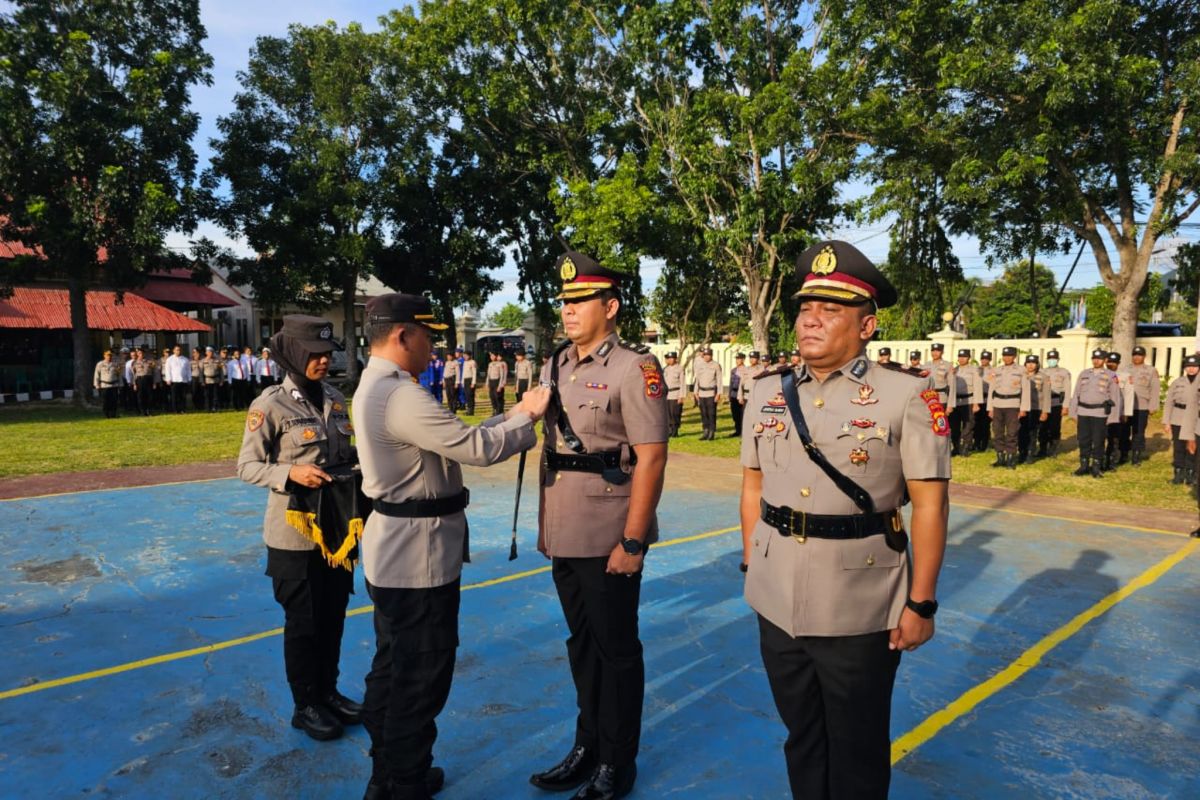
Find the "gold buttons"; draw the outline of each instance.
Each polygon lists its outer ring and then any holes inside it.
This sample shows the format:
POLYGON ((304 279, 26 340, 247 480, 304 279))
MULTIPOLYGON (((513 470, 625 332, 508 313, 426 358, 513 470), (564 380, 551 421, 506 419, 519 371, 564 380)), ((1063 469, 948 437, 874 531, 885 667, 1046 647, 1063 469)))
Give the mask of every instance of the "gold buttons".
POLYGON ((824 407, 824 402, 822 398, 815 398, 814 403, 815 407, 819 409, 824 407))
POLYGON ((588 403, 589 406, 594 406, 595 404, 594 400, 589 400, 588 403))
POLYGON ((811 493, 811 489, 808 487, 803 487, 800 491, 801 497, 809 497, 811 493))
POLYGON ((572 374, 570 378, 571 383, 572 382, 575 382, 577 379, 577 375, 573 374, 572 374))
POLYGON ((873 554, 868 554, 866 561, 866 565, 869 567, 875 565, 875 559, 873 554))
POLYGON ((612 488, 610 486, 606 486, 605 489, 606 493, 610 493, 612 492, 612 488))

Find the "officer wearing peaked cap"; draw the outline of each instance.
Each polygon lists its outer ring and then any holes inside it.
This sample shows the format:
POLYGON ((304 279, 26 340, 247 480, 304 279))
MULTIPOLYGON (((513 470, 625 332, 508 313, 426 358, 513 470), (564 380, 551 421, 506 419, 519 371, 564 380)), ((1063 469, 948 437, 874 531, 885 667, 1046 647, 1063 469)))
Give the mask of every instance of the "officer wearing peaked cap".
POLYGON ((1080 466, 1073 474, 1081 476, 1090 474, 1094 477, 1102 477, 1104 464, 1104 446, 1107 423, 1120 420, 1120 399, 1118 387, 1113 375, 1105 368, 1106 352, 1097 348, 1091 355, 1092 368, 1081 373, 1076 383, 1069 407, 1069 413, 1077 422, 1080 459, 1080 466))
POLYGON ((746 599, 757 612, 762 656, 777 709, 789 731, 784 748, 792 794, 797 798, 884 798, 890 781, 889 727, 892 686, 902 651, 918 648, 933 635, 937 580, 945 545, 950 458, 947 413, 929 379, 880 366, 866 359, 865 347, 877 328, 876 309, 895 304, 897 294, 889 282, 862 253, 847 243, 829 241, 808 248, 798 260, 800 310, 794 326, 805 364, 798 370, 772 368, 757 378, 747 406, 741 457, 744 470, 741 507, 759 509, 757 520, 743 514, 743 557, 746 599), (900 509, 908 497, 913 502, 911 567, 900 509))
POLYGON ((663 369, 663 378, 666 386, 669 417, 669 437, 677 437, 681 423, 682 411, 687 388, 685 383, 683 367, 678 362, 678 352, 672 351, 665 354, 666 364, 663 369))
POLYGON ((545 791, 565 791, 577 787, 576 800, 609 800, 627 795, 636 781, 645 675, 638 623, 642 569, 648 546, 658 539, 656 509, 664 478, 668 437, 667 388, 657 360, 647 349, 621 343, 616 334, 622 276, 580 253, 571 252, 559 257, 563 329, 569 341, 553 352, 548 368, 553 397, 544 426, 545 436, 540 478, 539 550, 552 560, 552 575, 569 633, 566 646, 578 708, 573 747, 561 762, 530 777, 530 783, 545 791))
POLYGON ((879 349, 877 363, 882 365, 891 363, 891 357, 892 353, 891 348, 886 346, 879 349))
POLYGON ((1066 415, 1068 398, 1071 394, 1072 378, 1071 372, 1059 365, 1059 353, 1055 348, 1046 353, 1046 366, 1041 371, 1047 381, 1048 410, 1045 422, 1039 426, 1039 456, 1056 455, 1061 438, 1061 418, 1066 415))
POLYGON ((712 348, 706 346, 700 350, 700 358, 694 361, 692 366, 695 385, 694 397, 700 410, 702 426, 701 440, 712 440, 715 436, 717 417, 717 408, 722 388, 721 366, 714 361, 712 348))
POLYGON ((1131 400, 1127 408, 1128 423, 1125 429, 1122 444, 1122 462, 1125 458, 1125 453, 1131 451, 1133 465, 1138 466, 1144 460, 1146 447, 1145 432, 1148 422, 1149 416, 1158 410, 1161 387, 1161 380, 1158 372, 1153 365, 1146 363, 1146 348, 1140 345, 1134 347, 1131 354, 1131 364, 1123 375, 1129 387, 1128 396, 1131 400))
POLYGON ((1106 471, 1114 470, 1128 459, 1127 435, 1129 430, 1129 416, 1133 408, 1134 401, 1133 388, 1127 372, 1121 369, 1121 353, 1114 351, 1109 351, 1106 356, 1105 365, 1117 386, 1120 399, 1118 421, 1110 421, 1107 427, 1104 467, 1106 471))
POLYGON ((992 435, 997 455, 992 467, 1006 467, 1015 469, 1017 463, 1018 429, 1020 419, 1029 411, 1029 386, 1024 369, 1015 363, 1018 348, 1006 345, 1001 352, 1002 364, 992 370, 989 377, 990 391, 988 398, 989 413, 992 424, 992 435))
POLYGON ((991 432, 991 421, 989 403, 990 387, 994 372, 994 368, 992 364, 993 355, 991 351, 985 349, 980 352, 979 361, 979 366, 982 383, 982 393, 983 399, 975 416, 975 433, 974 450, 978 452, 985 452, 989 447, 991 432))
POLYGON ((1163 403, 1163 414, 1162 419, 1164 434, 1170 436, 1172 443, 1173 484, 1194 483, 1195 473, 1192 461, 1187 452, 1187 441, 1182 438, 1180 433, 1184 417, 1196 413, 1193 407, 1200 398, 1200 386, 1197 382, 1197 377, 1200 373, 1200 356, 1192 354, 1185 357, 1183 364, 1183 374, 1172 382, 1163 403))
POLYGON ((962 456, 968 456, 973 448, 975 417, 983 400, 983 383, 980 367, 971 364, 971 351, 967 349, 959 349, 957 353, 957 363, 953 368, 953 375, 955 404, 950 417, 952 433, 952 453, 962 456))

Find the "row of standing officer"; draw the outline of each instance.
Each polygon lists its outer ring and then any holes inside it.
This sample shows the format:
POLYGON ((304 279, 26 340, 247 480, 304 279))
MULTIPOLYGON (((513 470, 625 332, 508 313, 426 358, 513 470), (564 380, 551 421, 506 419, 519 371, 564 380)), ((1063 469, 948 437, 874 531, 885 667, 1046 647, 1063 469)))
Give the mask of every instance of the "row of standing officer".
MULTIPOLYGON (((1163 417, 1164 430, 1171 435, 1173 442, 1173 458, 1174 474, 1172 480, 1173 484, 1189 483, 1196 484, 1196 475, 1200 473, 1200 380, 1196 379, 1200 371, 1200 354, 1192 354, 1184 358, 1184 373, 1169 386, 1163 417)), ((1189 534, 1194 538, 1200 538, 1200 525, 1189 534)), ((1198 495, 1198 508, 1200 508, 1200 495, 1198 495)))

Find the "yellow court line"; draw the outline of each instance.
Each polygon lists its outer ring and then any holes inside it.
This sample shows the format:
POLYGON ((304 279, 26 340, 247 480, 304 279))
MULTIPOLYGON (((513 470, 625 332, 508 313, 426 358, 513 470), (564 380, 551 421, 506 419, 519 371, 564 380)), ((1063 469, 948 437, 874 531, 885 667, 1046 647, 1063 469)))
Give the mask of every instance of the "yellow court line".
POLYGON ((890 761, 894 765, 935 736, 944 728, 971 711, 984 701, 1011 684, 1039 664, 1044 656, 1093 621, 1136 592, 1151 585, 1195 551, 1200 544, 1200 540, 1193 540, 1136 577, 1033 645, 999 673, 972 688, 893 742, 890 761))
POLYGON ((20 501, 53 498, 92 493, 114 491, 129 491, 167 486, 177 486, 197 483, 221 481, 236 479, 236 474, 231 476, 199 479, 193 479, 155 483, 80 490, 7 498, 0 498, 0 503, 16 502, 20 501))
MULTIPOLYGON (((282 634, 284 628, 280 627, 238 638, 186 650, 173 652, 79 674, 37 683, 0 692, 0 701, 49 689, 109 676, 147 667, 211 653, 282 634)), ((552 567, 545 566, 463 586, 461 591, 480 589, 511 582, 548 572, 552 567)), ((708 539, 739 529, 738 526, 662 541, 654 545, 655 549, 708 539)), ((370 613, 374 609, 373 604, 353 609, 347 612, 347 617, 370 613)))
POLYGON ((1121 524, 1120 523, 1090 520, 1036 512, 951 501, 950 505, 971 509, 989 511, 999 511, 1005 513, 1071 522, 1079 524, 1109 527, 1125 530, 1177 536, 1186 538, 1190 536, 1190 532, 1183 532, 1121 524))

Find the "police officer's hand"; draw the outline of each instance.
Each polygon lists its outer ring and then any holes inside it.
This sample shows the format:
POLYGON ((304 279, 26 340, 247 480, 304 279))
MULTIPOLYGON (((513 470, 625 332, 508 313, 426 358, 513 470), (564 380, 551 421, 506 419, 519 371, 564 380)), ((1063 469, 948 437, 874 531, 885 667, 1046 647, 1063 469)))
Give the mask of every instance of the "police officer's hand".
POLYGON ((980 409, 980 408, 979 404, 972 404, 972 410, 974 413, 978 413, 980 409))
POLYGON ((898 650, 913 651, 926 642, 934 635, 935 627, 933 618, 925 619, 906 607, 902 612, 898 627, 889 631, 889 649, 898 650))
POLYGON ((1195 455, 1197 449, 1196 440, 1193 438, 1187 442, 1187 452, 1191 455, 1195 455))
POLYGON ((1040 422, 1044 422, 1048 420, 1049 414, 1048 412, 1043 412, 1040 416, 1040 422))
POLYGON ((552 393, 548 387, 538 386, 527 390, 523 395, 522 399, 514 408, 514 412, 522 412, 531 417, 534 422, 543 417, 548 407, 552 393))
POLYGON ((606 572, 610 574, 618 574, 630 576, 634 575, 641 570, 644 558, 644 552, 635 556, 628 553, 619 542, 611 552, 606 567, 606 572))
POLYGON ((1018 417, 1019 419, 1024 418, 1028 415, 1026 411, 1020 411, 1018 417))
POLYGON ((294 465, 289 469, 288 479, 294 483, 309 488, 316 488, 328 482, 332 481, 332 477, 315 464, 304 464, 302 465, 294 465))
POLYGON ((988 413, 989 420, 994 418, 994 413, 993 409, 989 408, 988 413))

